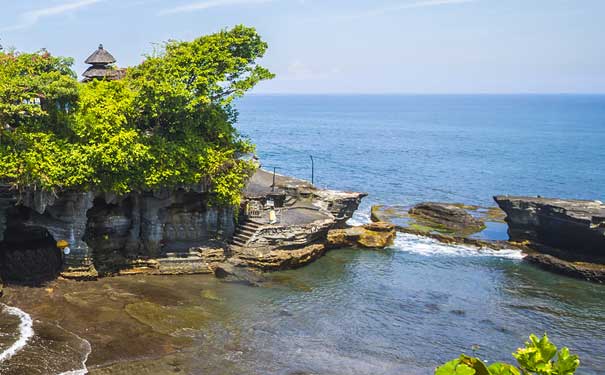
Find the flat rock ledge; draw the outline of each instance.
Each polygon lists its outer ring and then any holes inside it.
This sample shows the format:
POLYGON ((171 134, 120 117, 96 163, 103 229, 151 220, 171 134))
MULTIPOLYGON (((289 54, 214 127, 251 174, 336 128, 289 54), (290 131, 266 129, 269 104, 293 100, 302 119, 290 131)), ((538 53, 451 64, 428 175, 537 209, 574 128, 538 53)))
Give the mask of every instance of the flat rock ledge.
POLYGON ((457 233, 475 233, 482 230, 486 225, 483 221, 473 216, 463 208, 458 205, 446 203, 426 202, 415 205, 408 211, 409 215, 421 222, 426 222, 432 227, 443 227, 443 229, 457 233))
POLYGON ((545 270, 592 282, 601 283, 605 283, 605 265, 582 262, 573 262, 565 260, 549 254, 535 252, 531 252, 523 259, 545 270))
POLYGON ((396 236, 395 225, 384 222, 379 222, 342 229, 334 229, 329 231, 327 238, 327 247, 331 249, 348 247, 365 248, 373 248, 375 249, 384 248, 392 245, 396 236))
POLYGON ((485 224, 482 218, 476 218, 466 211, 482 211, 486 220, 500 222, 504 214, 496 207, 486 208, 475 206, 467 206, 456 203, 443 203, 425 202, 412 207, 374 205, 371 209, 371 220, 377 223, 389 223, 395 225, 395 230, 399 232, 432 238, 440 242, 448 244, 468 245, 482 249, 500 250, 513 248, 523 250, 527 248, 521 243, 497 240, 485 240, 468 236, 483 229, 485 224))
POLYGON ((297 249, 274 249, 268 252, 265 252, 254 249, 249 249, 240 251, 229 260, 229 262, 241 267, 246 267, 258 269, 265 271, 274 271, 299 268, 308 264, 320 258, 326 252, 326 246, 320 243, 318 244, 313 244, 297 249))

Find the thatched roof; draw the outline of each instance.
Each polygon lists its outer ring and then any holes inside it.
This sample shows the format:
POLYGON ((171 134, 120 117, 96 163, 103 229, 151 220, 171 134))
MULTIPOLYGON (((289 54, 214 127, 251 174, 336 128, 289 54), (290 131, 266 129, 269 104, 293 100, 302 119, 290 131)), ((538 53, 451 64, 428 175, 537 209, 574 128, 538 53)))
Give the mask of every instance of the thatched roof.
POLYGON ((90 56, 85 60, 85 64, 100 65, 104 65, 116 63, 116 59, 108 52, 104 49, 102 44, 100 44, 98 49, 90 56))
POLYGON ((85 78, 85 82, 86 81, 94 79, 101 79, 116 80, 120 79, 124 77, 126 73, 126 69, 116 69, 111 67, 97 66, 91 66, 82 74, 85 78))

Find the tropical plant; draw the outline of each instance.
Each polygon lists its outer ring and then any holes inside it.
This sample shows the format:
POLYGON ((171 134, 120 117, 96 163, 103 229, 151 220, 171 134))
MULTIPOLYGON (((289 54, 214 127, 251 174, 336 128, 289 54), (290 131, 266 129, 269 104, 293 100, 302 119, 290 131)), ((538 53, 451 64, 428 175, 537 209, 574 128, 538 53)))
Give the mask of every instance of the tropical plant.
POLYGON ((557 352, 557 347, 550 342, 546 334, 540 339, 536 336, 532 334, 526 343, 524 348, 519 348, 513 355, 518 362, 518 366, 504 363, 494 363, 488 366, 480 359, 464 355, 441 366, 436 369, 435 375, 573 375, 579 366, 580 362, 578 356, 570 354, 568 348, 563 348, 557 352))
POLYGON ((71 189, 109 191, 122 194, 135 190, 184 187, 202 184, 210 189, 215 200, 223 204, 237 204, 241 190, 255 165, 240 156, 254 151, 253 145, 236 131, 237 112, 231 102, 263 80, 272 78, 273 74, 257 63, 268 47, 252 27, 237 26, 189 42, 169 41, 140 65, 128 69, 124 79, 117 81, 98 80, 80 84, 71 69, 72 59, 56 57, 45 51, 31 54, 0 50, 0 182, 9 183, 19 189, 40 189, 52 191, 71 189))

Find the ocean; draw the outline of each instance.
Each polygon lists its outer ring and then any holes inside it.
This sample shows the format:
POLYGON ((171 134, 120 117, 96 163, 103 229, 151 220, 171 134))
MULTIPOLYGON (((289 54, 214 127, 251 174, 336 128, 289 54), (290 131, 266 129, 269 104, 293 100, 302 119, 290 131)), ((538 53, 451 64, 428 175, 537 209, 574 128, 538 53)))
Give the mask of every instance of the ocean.
MULTIPOLYGON (((267 286, 257 288, 221 282, 205 276, 116 278, 81 284, 64 281, 51 285, 52 289, 11 287, 0 325, 0 374, 82 373, 86 367, 92 374, 177 372, 196 374, 343 374, 430 375, 439 364, 465 353, 491 361, 514 361, 510 354, 525 342, 530 333, 547 333, 554 343, 581 355, 580 375, 605 374, 605 286, 552 274, 524 263, 518 250, 480 251, 470 247, 446 245, 413 235, 399 235, 393 247, 380 251, 345 249, 331 252, 317 262, 301 269, 270 274, 267 286), (32 358, 45 358, 43 366, 32 366, 32 358), (50 360, 47 353, 60 353, 50 360)), ((352 223, 367 223, 372 204, 408 205, 425 201, 443 201, 492 206, 492 195, 510 194, 603 200, 605 153, 605 96, 578 95, 444 96, 392 95, 329 95, 323 96, 251 95, 235 103, 240 113, 237 129, 255 143, 263 168, 310 180, 321 187, 368 192, 352 223)))

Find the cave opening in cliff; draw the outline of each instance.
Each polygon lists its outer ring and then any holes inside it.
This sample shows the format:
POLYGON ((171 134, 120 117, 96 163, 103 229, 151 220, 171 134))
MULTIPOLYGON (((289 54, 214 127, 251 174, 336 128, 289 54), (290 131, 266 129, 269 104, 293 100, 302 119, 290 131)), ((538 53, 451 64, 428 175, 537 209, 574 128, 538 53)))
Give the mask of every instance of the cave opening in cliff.
POLYGON ((28 225, 29 217, 32 213, 30 209, 23 207, 16 207, 8 212, 7 221, 7 227, 4 233, 3 239, 0 243, 0 277, 6 282, 33 283, 43 282, 55 278, 61 270, 62 264, 62 256, 53 238, 45 228, 38 226, 28 225))

